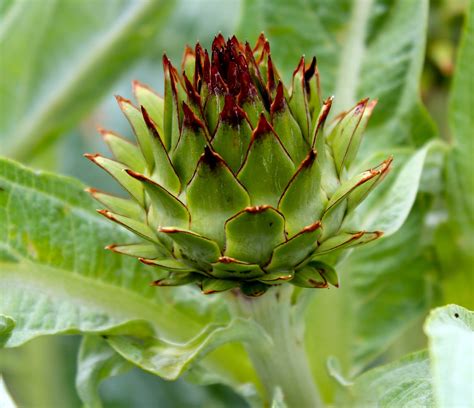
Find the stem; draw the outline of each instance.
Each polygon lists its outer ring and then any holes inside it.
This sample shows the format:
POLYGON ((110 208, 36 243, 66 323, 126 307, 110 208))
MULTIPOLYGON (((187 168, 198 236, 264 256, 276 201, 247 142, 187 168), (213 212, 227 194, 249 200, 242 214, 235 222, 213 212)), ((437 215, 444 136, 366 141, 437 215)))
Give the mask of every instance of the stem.
POLYGON ((289 408, 315 408, 323 406, 309 366, 304 346, 302 335, 297 329, 292 321, 291 296, 293 289, 289 284, 284 286, 270 288, 263 296, 255 298, 247 297, 239 292, 234 292, 235 300, 233 313, 244 317, 253 319, 263 327, 272 340, 272 346, 264 350, 248 342, 245 347, 265 389, 267 400, 271 401, 277 388, 281 389, 285 402, 289 408))

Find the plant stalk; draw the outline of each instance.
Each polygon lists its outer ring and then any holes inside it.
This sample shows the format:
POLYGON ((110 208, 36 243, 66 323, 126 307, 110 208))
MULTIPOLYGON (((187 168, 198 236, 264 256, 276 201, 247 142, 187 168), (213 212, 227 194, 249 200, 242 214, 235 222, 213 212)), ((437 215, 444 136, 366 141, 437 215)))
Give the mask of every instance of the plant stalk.
POLYGON ((323 406, 319 393, 311 372, 307 357, 301 332, 297 330, 292 318, 291 296, 293 289, 290 285, 283 285, 269 289, 262 297, 248 297, 239 292, 233 292, 235 302, 233 312, 241 317, 250 318, 262 326, 272 340, 271 346, 263 349, 257 345, 247 343, 245 347, 261 381, 265 389, 267 403, 274 398, 277 388, 281 390, 284 401, 289 408, 317 408, 323 406))

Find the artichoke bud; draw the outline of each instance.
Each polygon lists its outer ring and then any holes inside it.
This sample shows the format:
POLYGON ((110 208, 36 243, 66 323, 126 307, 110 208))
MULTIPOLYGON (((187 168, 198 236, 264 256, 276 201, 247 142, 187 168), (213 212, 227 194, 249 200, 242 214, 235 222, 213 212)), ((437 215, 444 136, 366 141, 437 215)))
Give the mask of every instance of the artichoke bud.
POLYGON ((165 89, 163 98, 145 84, 133 81, 133 91, 137 104, 119 96, 117 100, 135 135, 136 144, 107 129, 100 131, 114 158, 88 154, 87 158, 106 171, 124 188, 128 197, 117 197, 92 188, 88 192, 106 208, 100 214, 132 232, 137 237, 134 243, 117 243, 106 247, 115 253, 135 257, 158 272, 154 286, 198 285, 205 295, 238 288, 247 296, 261 296, 271 285, 290 284, 307 288, 323 288, 339 285, 338 276, 332 265, 325 263, 341 250, 370 242, 383 234, 379 231, 347 230, 345 221, 386 175, 392 162, 390 158, 373 168, 349 178, 351 164, 356 160, 363 133, 376 102, 363 99, 350 110, 337 116, 328 130, 326 123, 332 104, 332 96, 323 102, 316 58, 307 65, 302 57, 293 74, 291 90, 285 87, 271 57, 270 44, 262 33, 254 47, 240 42, 235 36, 227 40, 221 34, 216 37, 209 52, 199 45, 185 48, 180 75, 167 56, 163 57, 165 89))

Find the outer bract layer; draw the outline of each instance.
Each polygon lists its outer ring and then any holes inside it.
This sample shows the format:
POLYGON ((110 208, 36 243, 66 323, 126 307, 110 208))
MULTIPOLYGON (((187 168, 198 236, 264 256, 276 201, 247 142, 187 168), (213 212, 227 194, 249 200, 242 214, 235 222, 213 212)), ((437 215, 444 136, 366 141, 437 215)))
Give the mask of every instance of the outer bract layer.
POLYGON ((206 295, 238 287, 249 296, 261 295, 269 286, 286 282, 303 287, 322 288, 338 284, 337 273, 320 259, 328 253, 371 241, 381 236, 379 231, 346 230, 344 221, 367 195, 383 178, 389 169, 392 159, 353 177, 348 178, 348 168, 354 160, 366 125, 376 102, 363 99, 348 111, 341 114, 325 129, 325 122, 331 107, 332 97, 322 102, 316 58, 306 65, 303 57, 294 72, 291 87, 285 87, 272 61, 268 42, 262 34, 253 49, 233 38, 226 40, 219 34, 214 40, 210 54, 199 45, 185 50, 181 75, 164 55, 165 90, 164 99, 139 81, 133 84, 138 107, 125 98, 116 97, 137 138, 137 146, 109 131, 100 130, 114 156, 113 160, 97 155, 85 155, 113 176, 129 194, 128 200, 90 189, 91 194, 108 209, 99 212, 137 235, 137 244, 111 245, 109 249, 139 258, 143 262, 163 271, 163 278, 153 283, 159 287, 197 283, 206 295))

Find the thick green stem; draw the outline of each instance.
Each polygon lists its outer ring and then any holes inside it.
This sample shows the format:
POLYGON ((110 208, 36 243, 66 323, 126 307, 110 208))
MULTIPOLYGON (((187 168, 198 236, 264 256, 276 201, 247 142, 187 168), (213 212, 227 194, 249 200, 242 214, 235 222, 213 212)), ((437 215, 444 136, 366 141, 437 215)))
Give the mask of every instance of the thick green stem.
POLYGON ((303 341, 292 319, 291 298, 292 289, 289 284, 272 288, 261 297, 253 298, 247 297, 239 292, 234 292, 235 300, 234 313, 244 317, 250 317, 263 327, 271 339, 271 346, 263 350, 252 344, 246 344, 247 351, 261 380, 267 395, 267 400, 271 401, 277 388, 281 389, 285 402, 289 408, 314 408, 321 407, 322 403, 308 363, 303 341))

